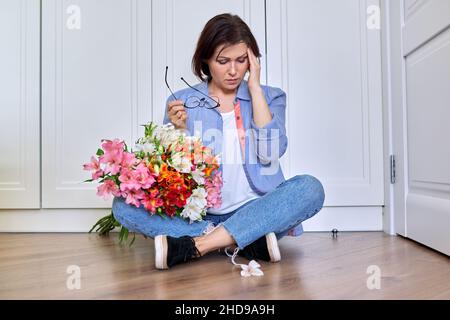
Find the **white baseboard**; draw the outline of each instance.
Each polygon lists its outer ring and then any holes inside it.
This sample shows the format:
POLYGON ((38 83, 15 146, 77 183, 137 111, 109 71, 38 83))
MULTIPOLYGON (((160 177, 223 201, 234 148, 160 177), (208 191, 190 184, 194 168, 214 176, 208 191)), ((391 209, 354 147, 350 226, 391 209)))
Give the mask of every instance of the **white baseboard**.
MULTIPOLYGON (((11 210, 0 210, 0 232, 87 232, 95 223, 100 218, 110 213, 111 209, 48 209, 26 210, 11 210)), ((379 231, 383 230, 382 216, 382 207, 324 207, 318 214, 303 223, 304 231, 329 231, 335 228, 341 231, 379 231)))
POLYGON ((25 210, 11 210, 0 210, 0 232, 88 232, 98 219, 110 213, 112 209, 47 209, 25 210))
POLYGON ((310 219, 303 222, 304 231, 330 231, 335 228, 340 231, 383 231, 383 208, 380 206, 371 206, 369 207, 325 207, 317 214, 310 219))

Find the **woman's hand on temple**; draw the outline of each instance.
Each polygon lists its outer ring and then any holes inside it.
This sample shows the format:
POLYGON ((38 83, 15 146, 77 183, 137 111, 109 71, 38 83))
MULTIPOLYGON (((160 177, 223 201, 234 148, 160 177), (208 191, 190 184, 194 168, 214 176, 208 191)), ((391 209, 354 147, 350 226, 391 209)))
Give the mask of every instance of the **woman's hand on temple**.
POLYGON ((186 129, 187 112, 186 111, 182 100, 176 100, 168 103, 168 116, 171 122, 175 127, 177 129, 186 129))
POLYGON ((250 48, 247 48, 248 58, 250 66, 250 73, 248 81, 248 87, 252 100, 253 116, 253 120, 256 125, 260 128, 262 128, 268 124, 272 119, 272 115, 260 83, 260 75, 261 69, 259 61, 250 48))
POLYGON ((260 87, 260 78, 261 68, 260 63, 255 55, 251 49, 252 48, 247 48, 248 59, 249 63, 249 71, 248 86, 250 91, 252 90, 259 89, 260 87))

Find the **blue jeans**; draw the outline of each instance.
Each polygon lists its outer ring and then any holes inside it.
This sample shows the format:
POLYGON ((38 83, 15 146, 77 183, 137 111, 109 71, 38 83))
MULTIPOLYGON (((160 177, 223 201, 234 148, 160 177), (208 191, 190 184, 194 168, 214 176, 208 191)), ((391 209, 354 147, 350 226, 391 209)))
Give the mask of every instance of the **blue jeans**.
POLYGON ((272 191, 259 198, 251 200, 233 211, 224 215, 217 215, 207 214, 204 220, 191 223, 179 217, 169 218, 163 218, 158 215, 150 215, 142 206, 138 208, 132 205, 126 204, 123 198, 114 198, 112 209, 115 218, 131 232, 141 233, 152 238, 158 235, 168 235, 174 237, 189 236, 194 237, 202 235, 213 226, 220 224, 226 229, 236 242, 237 246, 241 249, 268 233, 275 232, 278 239, 286 235, 290 229, 313 216, 322 209, 325 197, 323 186, 318 179, 310 175, 297 175, 283 182, 272 191))

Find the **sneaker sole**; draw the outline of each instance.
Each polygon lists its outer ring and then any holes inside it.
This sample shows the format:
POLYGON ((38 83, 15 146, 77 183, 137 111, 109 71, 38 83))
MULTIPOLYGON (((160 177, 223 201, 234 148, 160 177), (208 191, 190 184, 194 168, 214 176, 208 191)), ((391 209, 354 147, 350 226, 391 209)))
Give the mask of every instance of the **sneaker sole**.
POLYGON ((155 267, 162 270, 164 269, 168 269, 167 262, 167 237, 164 235, 159 235, 154 238, 155 247, 155 267))
POLYGON ((266 235, 266 240, 268 248, 268 250, 271 262, 277 262, 281 260, 281 256, 280 251, 278 245, 277 239, 275 233, 272 232, 266 235))

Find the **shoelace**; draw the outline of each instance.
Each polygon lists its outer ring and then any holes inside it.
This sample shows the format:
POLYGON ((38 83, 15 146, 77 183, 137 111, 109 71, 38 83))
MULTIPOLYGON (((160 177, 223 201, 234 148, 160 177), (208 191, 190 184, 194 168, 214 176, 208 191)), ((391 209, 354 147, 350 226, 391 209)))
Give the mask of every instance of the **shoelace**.
POLYGON ((225 249, 225 254, 229 257, 231 257, 231 261, 233 265, 240 266, 242 270, 241 271, 241 276, 245 277, 256 276, 263 276, 264 274, 262 270, 259 268, 261 267, 255 260, 251 260, 248 265, 244 264, 240 264, 235 262, 235 259, 239 251, 239 247, 236 247, 232 255, 228 251, 229 247, 226 248, 225 249))
POLYGON ((239 264, 235 262, 235 258, 237 255, 240 249, 238 248, 240 247, 236 247, 233 253, 234 254, 230 254, 228 251, 229 247, 226 247, 225 250, 225 254, 229 257, 231 257, 231 261, 234 265, 238 265, 240 266, 243 264, 239 264))
MULTIPOLYGON (((229 247, 226 247, 224 251, 227 256, 232 258, 231 259, 233 265, 240 266, 242 270, 241 271, 241 276, 245 277, 254 276, 263 276, 264 274, 262 270, 261 271, 260 266, 255 260, 251 260, 248 265, 244 264, 239 264, 235 262, 235 259, 239 251, 239 247, 236 247, 232 255, 228 251, 229 247)), ((223 224, 224 223, 219 223, 218 225, 214 226, 215 225, 211 223, 207 225, 207 229, 202 233, 206 235, 212 232, 223 224)), ((220 253, 221 249, 219 249, 220 253)), ((253 250, 252 253, 254 253, 253 250)))
POLYGON ((181 242, 179 252, 184 253, 184 259, 183 257, 184 262, 191 259, 196 257, 200 257, 201 255, 199 251, 195 245, 195 242, 193 238, 189 237, 187 237, 189 241, 185 241, 181 242))

